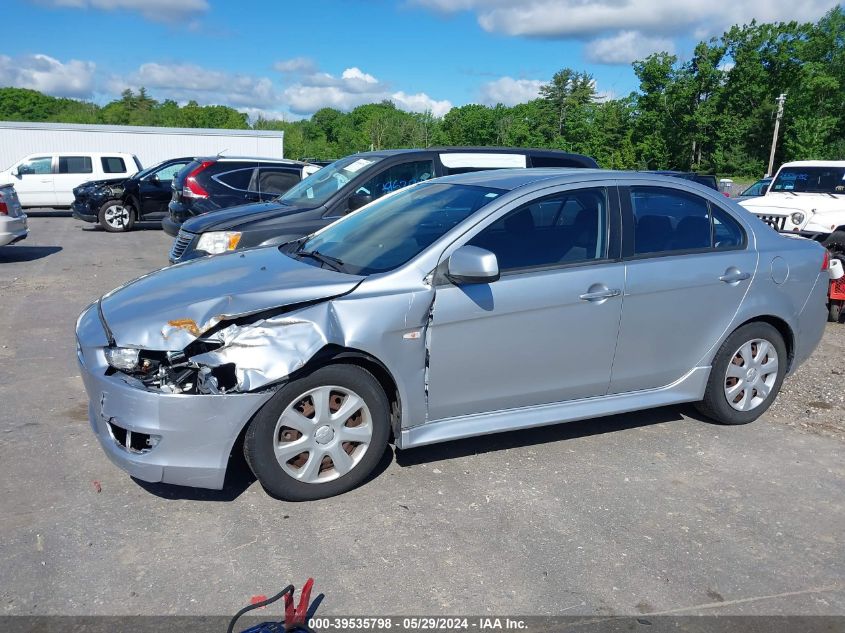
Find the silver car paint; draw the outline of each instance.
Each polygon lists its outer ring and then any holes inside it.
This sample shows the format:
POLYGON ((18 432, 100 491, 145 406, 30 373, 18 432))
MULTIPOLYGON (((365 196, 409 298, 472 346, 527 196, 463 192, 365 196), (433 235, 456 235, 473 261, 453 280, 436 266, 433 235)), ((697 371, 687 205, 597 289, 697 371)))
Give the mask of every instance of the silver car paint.
POLYGON ((112 460, 142 479, 216 487, 222 486, 226 458, 240 431, 286 377, 328 347, 369 355, 390 373, 396 385, 399 407, 394 434, 399 448, 509 429, 553 423, 701 399, 712 359, 725 337, 744 321, 762 316, 779 318, 789 326, 794 340, 793 368, 810 354, 822 335, 827 277, 820 273, 822 247, 806 240, 788 240, 737 206, 699 185, 652 176, 591 170, 545 170, 466 173, 441 180, 512 189, 443 236, 406 265, 388 273, 362 278, 321 269, 284 257, 275 248, 251 250, 183 264, 148 275, 102 298, 104 320, 117 345, 176 351, 203 335, 219 338, 225 346, 192 360, 214 365, 234 361, 238 369, 238 390, 225 395, 183 395, 145 389, 119 371, 106 376, 103 349, 108 340, 94 305, 81 315, 77 328, 81 364, 91 404, 92 427, 112 460), (613 186, 617 182, 651 184, 693 192, 729 210, 748 232, 750 256, 736 250, 736 262, 722 252, 651 259, 656 275, 629 273, 646 262, 608 262, 511 276, 475 289, 446 284, 440 272, 451 253, 484 227, 531 198, 581 184, 613 186), (109 415, 134 431, 163 434, 160 445, 144 455, 132 455, 118 447, 105 431, 109 415), (717 278, 731 265, 756 272, 725 295, 717 278), (579 296, 599 284, 624 292, 597 303, 579 301, 579 296), (667 363, 630 338, 657 338, 661 352, 671 355, 667 363), (710 323, 699 314, 714 300, 729 304, 710 323), (644 297, 629 323, 625 321, 628 300, 644 297), (648 296, 673 296, 661 301, 648 319, 648 296), (771 271, 787 264, 787 280, 777 284, 771 271), (253 322, 226 325, 234 317, 261 313, 253 322), (586 380, 576 383, 543 371, 544 367, 586 380), (627 387, 627 393, 613 393, 614 378, 627 387), (692 290, 672 280, 679 270, 692 290), (639 351, 642 381, 634 369, 639 351), (569 346, 566 353, 553 353, 558 345, 569 346), (713 263, 693 262, 713 255, 713 263), (622 353, 615 362, 617 339, 622 353))

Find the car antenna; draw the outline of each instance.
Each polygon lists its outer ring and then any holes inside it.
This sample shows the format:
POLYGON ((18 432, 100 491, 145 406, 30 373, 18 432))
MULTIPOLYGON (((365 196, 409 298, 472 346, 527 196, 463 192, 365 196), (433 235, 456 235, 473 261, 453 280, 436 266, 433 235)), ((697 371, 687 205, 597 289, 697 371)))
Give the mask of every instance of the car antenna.
POLYGON ((224 152, 228 151, 228 148, 226 148, 217 152, 217 158, 219 158, 223 156, 224 152))

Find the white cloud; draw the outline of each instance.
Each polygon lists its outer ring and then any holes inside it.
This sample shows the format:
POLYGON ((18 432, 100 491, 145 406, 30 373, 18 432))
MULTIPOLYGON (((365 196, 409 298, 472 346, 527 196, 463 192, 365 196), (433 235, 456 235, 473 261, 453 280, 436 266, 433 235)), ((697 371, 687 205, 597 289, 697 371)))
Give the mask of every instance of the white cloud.
POLYGON ((539 96, 539 91, 544 82, 539 80, 531 79, 516 79, 505 76, 483 84, 480 89, 479 100, 482 104, 493 106, 500 103, 506 106, 511 106, 533 100, 539 96))
POLYGON ((304 57, 297 57, 289 59, 277 61, 273 67, 279 72, 287 74, 302 73, 311 73, 316 72, 316 64, 312 59, 304 57))
POLYGON ((208 0, 52 0, 34 0, 40 4, 57 8, 90 9, 112 11, 121 10, 137 12, 147 19, 159 22, 174 22, 202 14, 209 9, 208 0))
POLYGON ((112 92, 118 93, 125 88, 136 90, 143 86, 158 98, 169 98, 178 101, 195 100, 202 104, 218 104, 249 108, 269 108, 279 105, 281 97, 270 78, 239 74, 208 69, 192 64, 163 64, 151 62, 142 64, 137 71, 124 78, 113 79, 109 86, 112 92))
POLYGON ((452 107, 452 103, 447 100, 436 100, 423 93, 407 94, 401 90, 390 95, 390 98, 399 109, 412 112, 424 112, 429 111, 436 117, 443 117, 452 107))
POLYGON ((63 62, 43 54, 36 54, 13 58, 0 54, 0 85, 31 89, 55 96, 81 98, 90 97, 94 90, 94 79, 95 63, 88 61, 71 60, 63 62))
POLYGON ((652 53, 664 51, 670 53, 674 53, 675 47, 672 39, 660 37, 648 37, 634 31, 623 31, 613 36, 597 39, 588 43, 585 48, 585 57, 592 62, 607 64, 629 64, 636 60, 643 59, 652 53))
MULTIPOLYGON (((473 10, 481 27, 487 31, 519 36, 556 38, 585 37, 622 31, 636 31, 662 35, 679 35, 695 31, 701 34, 716 34, 733 24, 750 22, 753 18, 760 22, 786 21, 795 20, 796 3, 792 0, 689 0, 682 2, 674 0, 412 0, 415 4, 445 13, 473 10)), ((813 21, 838 4, 837 0, 805 0, 800 4, 802 21, 813 21)))
POLYGON ((364 104, 380 102, 384 100, 392 100, 399 109, 418 112, 430 110, 437 116, 441 116, 451 109, 451 102, 443 100, 439 102, 424 93, 408 94, 402 91, 392 91, 389 85, 356 67, 351 67, 344 70, 339 77, 323 72, 303 73, 297 81, 283 91, 283 100, 293 113, 306 115, 326 107, 347 111, 364 104))

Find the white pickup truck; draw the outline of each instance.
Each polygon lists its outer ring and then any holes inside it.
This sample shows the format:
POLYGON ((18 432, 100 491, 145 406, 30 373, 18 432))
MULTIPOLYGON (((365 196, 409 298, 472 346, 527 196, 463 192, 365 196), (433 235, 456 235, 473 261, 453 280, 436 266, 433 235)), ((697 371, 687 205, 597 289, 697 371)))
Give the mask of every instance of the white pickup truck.
POLYGON ((845 161, 796 161, 782 165, 764 196, 743 200, 740 204, 779 231, 793 233, 819 241, 834 252, 845 252, 845 161))

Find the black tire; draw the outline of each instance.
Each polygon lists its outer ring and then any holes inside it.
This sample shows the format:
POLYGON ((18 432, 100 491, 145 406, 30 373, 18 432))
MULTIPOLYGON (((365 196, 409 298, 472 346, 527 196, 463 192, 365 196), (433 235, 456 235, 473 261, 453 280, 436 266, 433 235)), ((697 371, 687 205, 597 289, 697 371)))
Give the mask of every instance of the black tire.
POLYGON ((838 229, 834 231, 823 241, 823 245, 827 248, 832 251, 832 254, 841 254, 845 253, 845 230, 838 229))
POLYGON ((839 323, 842 317, 842 303, 836 300, 830 300, 828 307, 828 322, 839 323))
POLYGON ((771 405, 780 390, 785 374, 788 361, 787 350, 782 336, 776 328, 766 322, 753 322, 740 327, 729 336, 719 350, 714 359, 704 398, 696 407, 700 412, 719 423, 731 425, 747 424, 759 418, 771 405), (778 367, 776 377, 768 395, 761 403, 747 411, 737 410, 731 405, 725 392, 727 366, 732 363, 739 348, 744 344, 755 339, 761 339, 769 342, 775 349, 778 359, 778 367))
POLYGON ((130 206, 125 204, 119 199, 106 201, 100 208, 98 214, 99 225, 108 232, 125 232, 130 230, 134 227, 135 217, 134 209, 130 206), (118 222, 110 212, 119 208, 124 210, 118 222))
POLYGON ((388 443, 390 427, 390 405, 382 387, 371 373, 358 366, 346 364, 335 364, 322 367, 283 386, 255 415, 246 432, 244 442, 244 453, 246 460, 256 477, 268 493, 277 498, 289 501, 305 501, 326 498, 343 493, 361 484, 374 469, 384 454, 388 443), (322 483, 307 483, 299 481, 285 471, 276 456, 273 446, 277 422, 288 406, 302 399, 303 395, 313 389, 325 386, 335 386, 349 389, 361 397, 369 410, 372 426, 372 433, 369 445, 358 463, 346 473, 333 480, 322 483))

